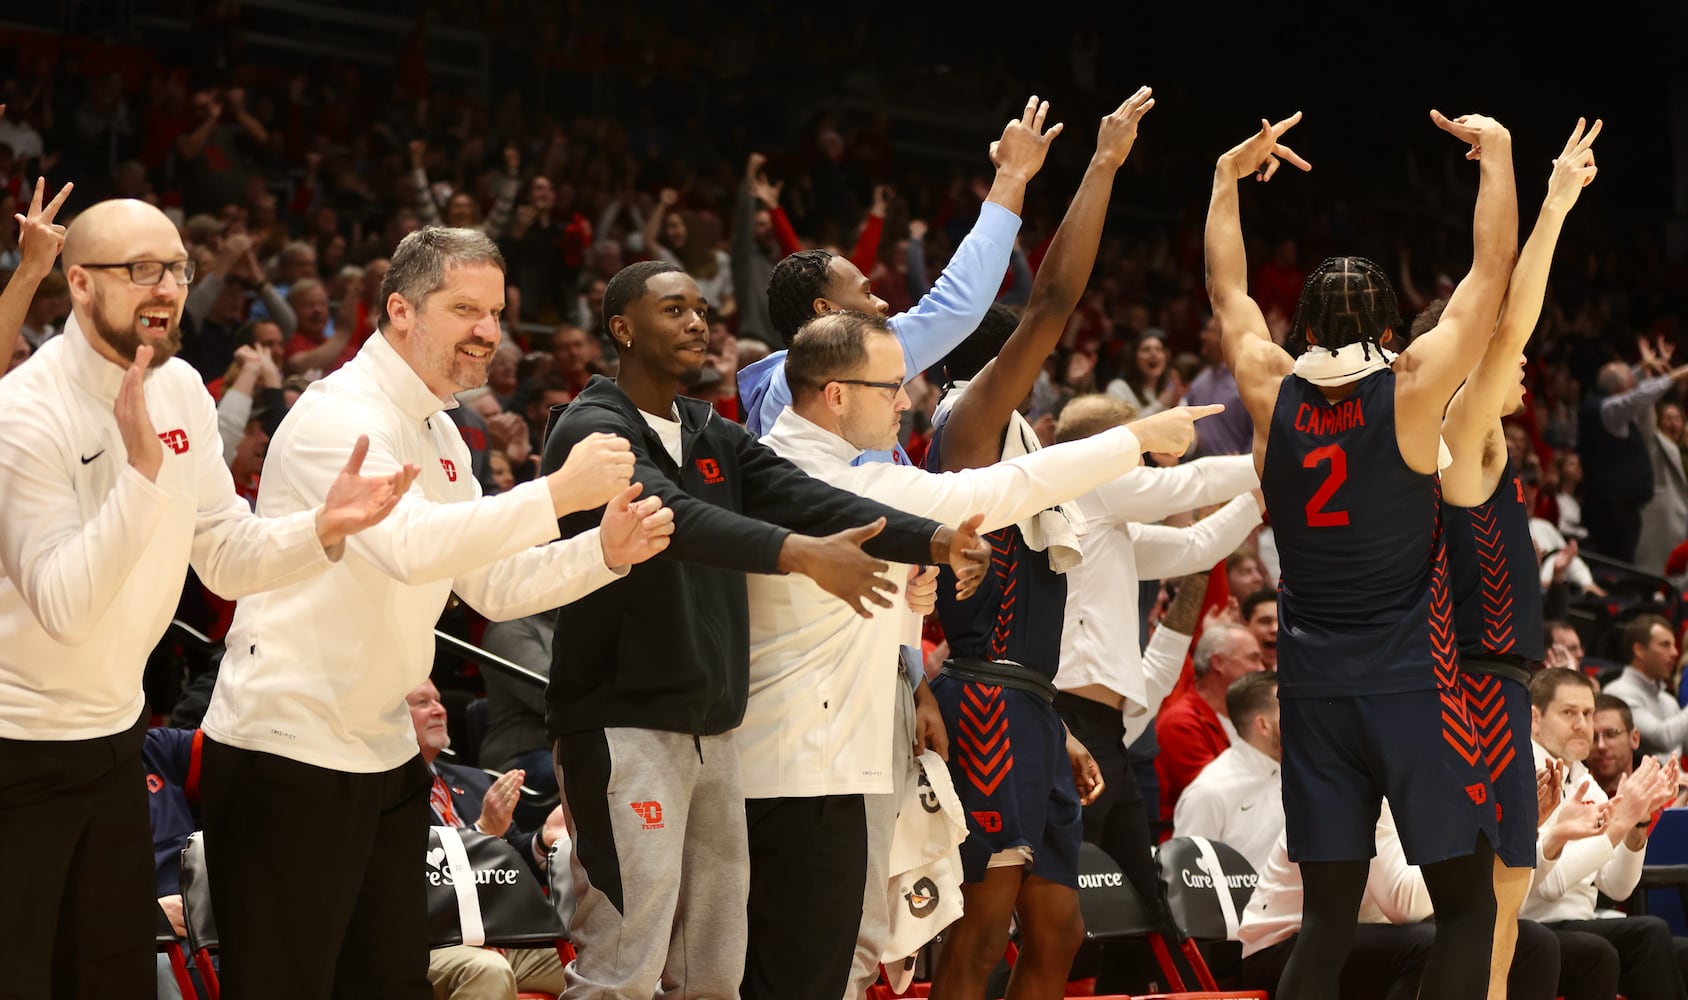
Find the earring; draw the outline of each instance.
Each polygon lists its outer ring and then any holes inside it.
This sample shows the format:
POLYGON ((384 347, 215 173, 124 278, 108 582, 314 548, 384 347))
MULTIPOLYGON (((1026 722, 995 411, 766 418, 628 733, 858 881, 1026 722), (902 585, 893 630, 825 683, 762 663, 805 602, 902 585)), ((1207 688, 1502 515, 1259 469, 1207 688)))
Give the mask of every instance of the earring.
POLYGON ((632 340, 628 340, 624 342, 624 346, 628 348, 632 347, 632 340))

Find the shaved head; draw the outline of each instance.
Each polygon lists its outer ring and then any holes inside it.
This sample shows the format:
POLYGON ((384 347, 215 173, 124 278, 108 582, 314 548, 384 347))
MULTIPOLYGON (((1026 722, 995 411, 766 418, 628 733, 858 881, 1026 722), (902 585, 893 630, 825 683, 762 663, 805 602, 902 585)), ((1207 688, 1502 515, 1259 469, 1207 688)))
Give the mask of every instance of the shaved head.
POLYGON ((92 262, 116 262, 134 259, 148 259, 148 251, 170 249, 169 256, 154 256, 149 259, 177 259, 186 256, 177 228, 161 210, 145 202, 131 199, 118 199, 96 203, 78 215, 68 226, 61 255, 65 268, 92 262))
POLYGON ((77 321, 99 354, 122 366, 132 363, 139 345, 148 344, 154 348, 153 367, 160 366, 179 351, 181 340, 179 325, 188 290, 167 271, 157 285, 137 285, 124 268, 107 266, 146 261, 172 263, 189 259, 176 226, 156 207, 137 200, 109 200, 90 206, 68 225, 61 255, 77 321))

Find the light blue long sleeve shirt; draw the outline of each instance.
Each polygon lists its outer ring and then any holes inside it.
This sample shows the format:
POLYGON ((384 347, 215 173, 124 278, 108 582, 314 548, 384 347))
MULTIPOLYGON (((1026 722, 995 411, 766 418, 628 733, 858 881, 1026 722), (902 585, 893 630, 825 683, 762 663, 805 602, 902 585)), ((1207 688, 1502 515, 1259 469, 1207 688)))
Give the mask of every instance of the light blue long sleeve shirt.
MULTIPOLYGON (((906 375, 911 378, 936 364, 975 331, 1000 289, 1021 222, 1020 216, 993 202, 985 202, 971 231, 961 242, 935 286, 910 309, 887 320, 904 351, 906 375)), ((739 391, 746 408, 747 427, 757 438, 768 432, 792 399, 784 368, 786 351, 778 351, 739 372, 739 391)), ((872 461, 910 462, 899 444, 893 451, 864 452, 854 464, 872 461)))

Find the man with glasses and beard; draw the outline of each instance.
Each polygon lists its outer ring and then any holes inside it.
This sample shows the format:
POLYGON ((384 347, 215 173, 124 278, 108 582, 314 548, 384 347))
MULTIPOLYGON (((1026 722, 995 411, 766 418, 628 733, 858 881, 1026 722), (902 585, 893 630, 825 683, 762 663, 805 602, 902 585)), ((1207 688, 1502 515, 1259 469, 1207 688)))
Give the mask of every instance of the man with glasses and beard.
POLYGON ((279 519, 259 519, 236 494, 222 455, 214 405, 193 368, 173 357, 180 344, 179 325, 193 268, 175 228, 160 210, 138 201, 107 201, 86 210, 64 235, 63 258, 74 310, 65 330, 8 379, 0 405, 9 432, 0 440, 0 850, 0 883, 8 887, 0 928, 10 954, 7 987, 21 995, 150 995, 155 988, 153 863, 141 747, 147 717, 140 681, 146 658, 168 625, 189 563, 212 590, 229 599, 315 576, 341 557, 345 538, 384 519, 417 474, 412 466, 378 477, 358 476, 368 441, 360 438, 320 504, 279 519))

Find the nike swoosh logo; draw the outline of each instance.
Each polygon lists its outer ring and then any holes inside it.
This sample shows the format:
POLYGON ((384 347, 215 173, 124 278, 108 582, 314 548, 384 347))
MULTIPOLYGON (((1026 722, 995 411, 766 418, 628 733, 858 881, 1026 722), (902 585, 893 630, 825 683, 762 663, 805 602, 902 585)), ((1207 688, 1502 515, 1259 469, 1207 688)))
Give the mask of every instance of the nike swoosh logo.
POLYGON ((90 456, 81 456, 81 463, 85 465, 89 464, 103 455, 106 449, 102 449, 90 456))
POLYGON ((1248 804, 1244 804, 1240 806, 1240 811, 1246 811, 1252 808, 1253 803, 1248 804))

